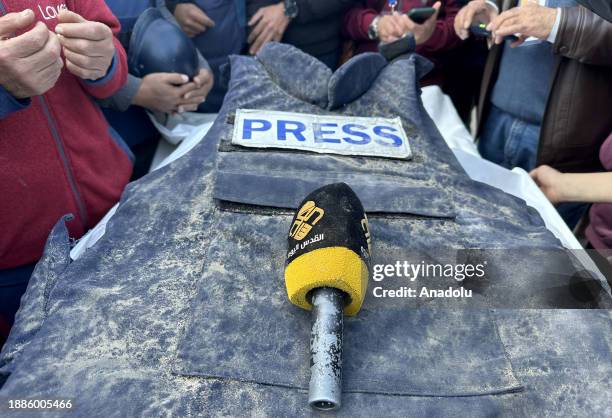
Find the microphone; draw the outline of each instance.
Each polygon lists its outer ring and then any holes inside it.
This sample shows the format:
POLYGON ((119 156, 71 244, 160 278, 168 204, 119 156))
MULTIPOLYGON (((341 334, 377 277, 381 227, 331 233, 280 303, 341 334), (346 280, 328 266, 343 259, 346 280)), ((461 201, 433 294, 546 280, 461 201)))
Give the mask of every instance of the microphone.
POLYGON ((341 407, 343 320, 343 312, 350 316, 357 314, 362 305, 367 289, 371 259, 371 241, 367 217, 359 198, 345 182, 325 186, 309 194, 300 205, 291 225, 288 241, 289 245, 285 270, 285 282, 289 300, 294 304, 306 310, 312 310, 312 325, 310 342, 311 358, 311 376, 309 388, 309 406, 321 410, 332 410, 341 407))

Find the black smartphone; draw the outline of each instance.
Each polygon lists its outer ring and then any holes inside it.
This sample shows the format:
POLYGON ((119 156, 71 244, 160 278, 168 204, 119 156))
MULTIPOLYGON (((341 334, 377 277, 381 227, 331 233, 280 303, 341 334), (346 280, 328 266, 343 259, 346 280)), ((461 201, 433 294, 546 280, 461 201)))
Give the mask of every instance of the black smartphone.
POLYGON ((421 24, 428 20, 431 16, 435 14, 436 10, 432 7, 425 7, 421 8, 415 8, 411 9, 408 13, 408 17, 417 24, 421 24))

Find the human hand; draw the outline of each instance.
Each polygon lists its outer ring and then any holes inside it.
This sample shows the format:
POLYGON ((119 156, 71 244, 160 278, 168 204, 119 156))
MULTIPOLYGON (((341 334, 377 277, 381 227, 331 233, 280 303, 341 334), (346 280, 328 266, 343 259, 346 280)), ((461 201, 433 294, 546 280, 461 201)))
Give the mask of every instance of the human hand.
POLYGON ((206 30, 215 26, 215 22, 207 16, 205 12, 201 8, 194 4, 190 3, 180 3, 175 7, 174 16, 182 30, 190 37, 194 37, 206 31, 206 30))
POLYGON ((253 16, 248 23, 252 30, 247 41, 250 46, 249 53, 253 55, 257 54, 260 49, 267 43, 273 41, 277 42, 281 40, 290 21, 288 16, 285 15, 285 7, 283 1, 274 5, 260 8, 253 16))
POLYGON ((133 104, 143 107, 150 110, 166 113, 174 113, 178 112, 186 94, 194 89, 193 83, 190 83, 188 76, 175 73, 155 73, 147 75, 143 78, 140 87, 133 100, 133 104))
POLYGON ((566 183, 564 180, 564 174, 553 168, 546 165, 542 165, 531 171, 530 176, 549 200, 554 204, 566 201, 565 195, 566 193, 565 187, 566 183))
POLYGON ((481 23, 485 23, 487 24, 494 20, 498 15, 498 11, 491 5, 485 2, 485 0, 475 0, 471 1, 459 11, 454 20, 454 28, 458 37, 464 40, 470 36, 469 29, 473 24, 481 23))
POLYGON ((199 105, 205 101, 208 94, 213 86, 214 81, 214 77, 210 70, 205 69, 201 69, 197 76, 194 77, 192 84, 193 84, 193 88, 184 95, 179 105, 178 110, 179 114, 185 111, 196 111, 199 105))
POLYGON ((411 20, 408 15, 402 15, 400 23, 402 24, 404 34, 407 32, 412 32, 417 46, 427 42, 431 37, 435 31, 438 16, 441 6, 441 2, 437 1, 432 7, 436 10, 434 14, 421 24, 418 24, 411 20))
POLYGON ((519 40, 512 43, 512 46, 517 46, 523 43, 526 38, 533 37, 543 40, 546 40, 550 34, 555 23, 557 11, 556 8, 552 8, 541 6, 536 3, 530 2, 523 6, 513 8, 504 12, 491 21, 486 29, 493 33, 494 43, 499 44, 503 42, 505 36, 519 34, 519 40))
POLYGON ((395 13, 393 14, 389 14, 381 15, 378 21, 378 30, 379 40, 385 43, 392 42, 402 37, 406 32, 403 27, 402 22, 402 15, 395 13))
POLYGON ((0 18, 0 85, 16 98, 21 99, 43 94, 54 86, 61 73, 63 65, 61 57, 61 46, 55 34, 49 31, 44 23, 39 22, 30 30, 19 36, 12 37, 16 31, 30 27, 34 21, 34 12, 28 8, 20 13, 10 13, 0 18))
POLYGON ((77 77, 87 80, 96 80, 105 76, 112 62, 115 52, 114 38, 111 30, 106 24, 87 20, 72 11, 62 10, 58 17, 59 23, 54 31, 58 34, 66 60, 66 68, 77 77))

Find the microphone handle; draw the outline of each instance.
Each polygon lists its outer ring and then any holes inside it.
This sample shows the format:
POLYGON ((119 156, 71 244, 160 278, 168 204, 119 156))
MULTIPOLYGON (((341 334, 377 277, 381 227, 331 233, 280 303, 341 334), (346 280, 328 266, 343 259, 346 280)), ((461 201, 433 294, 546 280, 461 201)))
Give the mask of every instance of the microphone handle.
POLYGON ((338 289, 327 287, 313 289, 311 299, 312 307, 312 326, 310 343, 311 355, 311 376, 309 388, 309 405, 315 409, 324 410, 332 410, 341 407, 342 369, 343 312, 345 304, 345 293, 338 289))

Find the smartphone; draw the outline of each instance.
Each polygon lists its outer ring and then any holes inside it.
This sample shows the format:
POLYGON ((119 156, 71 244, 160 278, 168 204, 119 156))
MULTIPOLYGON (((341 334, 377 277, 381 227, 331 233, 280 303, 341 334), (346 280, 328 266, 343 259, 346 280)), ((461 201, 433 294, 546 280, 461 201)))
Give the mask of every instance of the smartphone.
POLYGON ((428 20, 431 16, 435 14, 436 10, 432 7, 425 7, 421 8, 415 8, 411 9, 408 13, 408 17, 417 24, 421 24, 428 20))
MULTIPOLYGON (((486 24, 482 23, 478 24, 475 24, 470 27, 470 32, 477 37, 485 37, 489 38, 493 36, 492 35, 490 31, 486 30, 486 24)), ((511 41, 513 42, 519 39, 516 35, 509 35, 502 38, 505 40, 511 41)))

